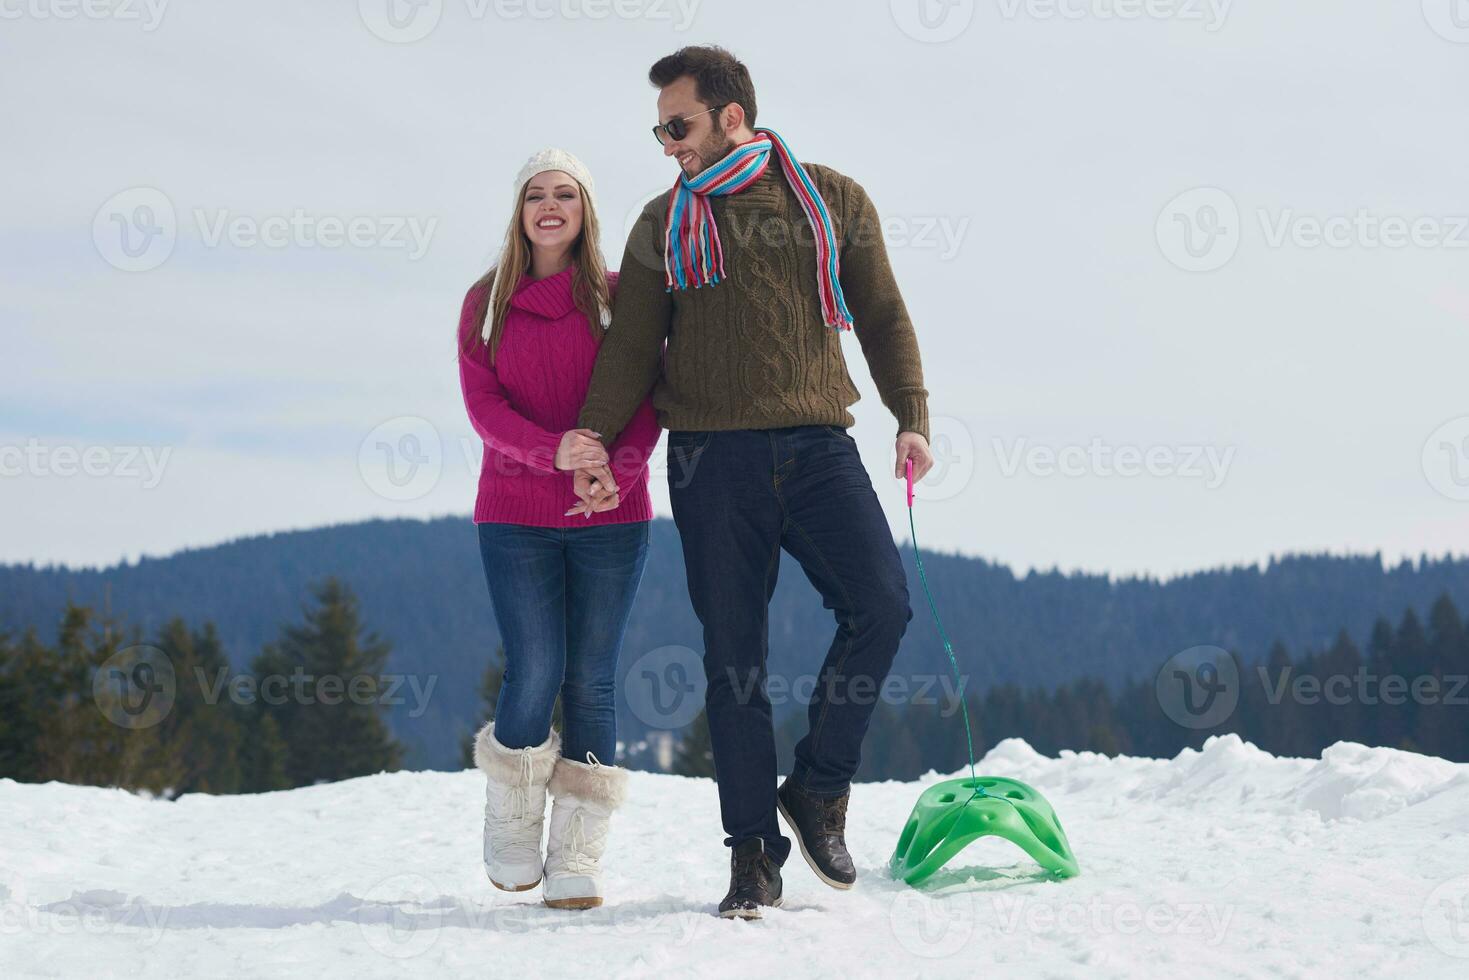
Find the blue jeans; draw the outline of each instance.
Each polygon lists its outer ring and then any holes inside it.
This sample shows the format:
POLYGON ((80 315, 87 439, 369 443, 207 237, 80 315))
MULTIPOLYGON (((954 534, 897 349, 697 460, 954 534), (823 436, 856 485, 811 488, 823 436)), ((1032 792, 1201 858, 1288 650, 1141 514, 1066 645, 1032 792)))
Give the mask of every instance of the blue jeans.
POLYGON ((781 548, 794 556, 835 617, 837 627, 808 704, 809 731, 796 747, 792 780, 814 795, 828 797, 845 793, 860 763, 860 751, 877 698, 912 615, 903 566, 886 519, 853 440, 842 427, 809 425, 783 428, 723 431, 669 431, 668 475, 673 512, 680 534, 692 605, 703 626, 706 703, 726 845, 734 846, 751 837, 763 838, 767 854, 783 865, 792 842, 780 833, 776 812, 776 757, 771 707, 765 688, 768 645, 768 604, 775 588, 781 548))
POLYGON ((477 524, 482 561, 505 652, 506 668, 495 711, 494 735, 508 749, 540 745, 548 738, 557 694, 561 696, 563 716, 562 756, 583 763, 590 751, 602 764, 614 765, 616 746, 615 678, 618 653, 647 558, 649 521, 641 521, 579 528, 548 528, 493 522, 477 524))

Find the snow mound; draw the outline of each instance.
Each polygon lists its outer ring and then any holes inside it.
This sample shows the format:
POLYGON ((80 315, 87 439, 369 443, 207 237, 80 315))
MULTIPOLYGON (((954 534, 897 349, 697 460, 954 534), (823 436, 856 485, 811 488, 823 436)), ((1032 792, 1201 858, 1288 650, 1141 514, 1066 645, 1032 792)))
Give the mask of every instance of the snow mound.
POLYGON ((1325 819, 1376 820, 1420 803, 1453 786, 1464 788, 1469 780, 1465 773, 1466 767, 1439 759, 1393 749, 1365 746, 1357 743, 1341 742, 1326 749, 1321 758, 1285 796, 1286 800, 1304 809, 1317 812, 1325 819))
POLYGON ((995 838, 975 842, 918 890, 888 878, 886 863, 912 805, 935 778, 854 786, 846 833, 860 877, 852 891, 836 892, 817 881, 796 851, 784 867, 785 905, 754 924, 715 917, 730 867, 712 781, 631 773, 627 806, 615 816, 605 863, 608 901, 604 908, 576 914, 544 908, 538 892, 500 893, 487 884, 479 858, 484 785, 480 773, 392 773, 267 795, 156 800, 110 789, 0 781, 0 975, 108 974, 359 977, 483 973, 581 977, 592 963, 605 976, 857 975, 1016 976, 1268 975, 1460 977, 1469 948, 1469 766, 1393 750, 1339 742, 1315 760, 1277 758, 1229 734, 1165 760, 1069 752, 1047 758, 1019 739, 1000 742, 978 764, 985 774, 1022 779, 1044 793, 1062 816, 1083 873, 1073 880, 1050 880, 1015 846, 995 838))
POLYGON ((1248 806, 1282 816, 1316 815, 1323 820, 1374 820, 1393 815, 1451 789, 1469 787, 1469 766, 1399 750, 1342 742, 1325 749, 1320 760, 1275 757, 1234 734, 1209 737, 1201 750, 1185 749, 1170 760, 1065 752, 1055 759, 1042 756, 1021 739, 1006 739, 994 747, 976 766, 983 775, 1003 775, 1029 782, 1048 793, 1101 789, 1104 782, 1129 800, 1192 808, 1248 806))

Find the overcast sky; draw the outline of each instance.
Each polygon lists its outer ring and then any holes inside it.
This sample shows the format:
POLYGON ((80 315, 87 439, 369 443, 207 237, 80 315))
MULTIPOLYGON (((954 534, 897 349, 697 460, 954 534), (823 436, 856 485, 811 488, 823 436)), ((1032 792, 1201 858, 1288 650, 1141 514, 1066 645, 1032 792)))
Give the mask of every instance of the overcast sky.
MULTIPOLYGON (((779 131, 800 158, 833 166, 862 182, 884 216, 890 254, 919 335, 940 463, 915 505, 921 544, 1031 567, 1165 575, 1296 551, 1469 553, 1469 0, 988 0, 792 3, 787 0, 338 0, 332 3, 0 0, 0 202, 0 357, 0 560, 102 564, 268 532, 380 517, 464 515, 468 534, 480 448, 463 412, 451 343, 463 291, 490 263, 509 216, 512 176, 531 151, 551 143, 578 153, 596 177, 608 261, 618 263, 629 214, 676 177, 648 130, 657 117, 647 66, 684 43, 722 42, 749 64, 759 93, 759 123, 779 131)), ((862 392, 855 432, 898 538, 908 535, 901 483, 891 478, 894 427, 850 334, 847 363, 862 392)), ((669 514, 660 447, 653 482, 657 511, 669 514)))

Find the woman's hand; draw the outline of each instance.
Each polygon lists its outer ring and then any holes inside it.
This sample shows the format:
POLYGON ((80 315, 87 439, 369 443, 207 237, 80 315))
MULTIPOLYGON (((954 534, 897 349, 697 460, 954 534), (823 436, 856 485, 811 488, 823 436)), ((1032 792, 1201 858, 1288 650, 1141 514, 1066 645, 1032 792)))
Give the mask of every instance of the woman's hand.
POLYGON ((602 512, 616 508, 620 503, 620 495, 617 491, 595 499, 595 502, 580 501, 566 512, 565 516, 580 515, 587 517, 592 513, 602 512))
POLYGON ((599 434, 584 428, 565 431, 560 441, 554 462, 556 469, 566 471, 589 467, 605 465, 608 461, 607 451, 598 438, 599 434))
POLYGON ((579 499, 577 504, 565 512, 565 516, 580 514, 587 518, 592 513, 613 509, 620 504, 620 494, 613 475, 607 466, 580 469, 575 473, 574 488, 579 499))

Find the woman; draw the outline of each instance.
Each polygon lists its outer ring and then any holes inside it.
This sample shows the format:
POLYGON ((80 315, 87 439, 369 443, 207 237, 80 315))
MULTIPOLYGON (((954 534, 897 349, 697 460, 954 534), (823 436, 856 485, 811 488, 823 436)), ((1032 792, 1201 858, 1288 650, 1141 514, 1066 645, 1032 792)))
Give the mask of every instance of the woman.
POLYGON ((603 902, 600 867, 610 816, 625 798, 626 770, 613 765, 616 743, 614 688, 617 655, 647 555, 650 505, 646 462, 661 433, 649 398, 609 448, 588 430, 575 428, 609 313, 617 275, 606 272, 601 255, 591 176, 581 162, 564 150, 546 149, 531 157, 514 181, 515 209, 499 262, 468 293, 461 313, 459 355, 461 385, 468 414, 485 447, 474 515, 489 592, 505 648, 506 668, 493 719, 477 733, 474 759, 487 778, 483 861, 494 885, 520 892, 542 882, 544 902, 555 908, 591 909, 603 902), (592 469, 610 496, 579 500, 572 483, 576 469, 592 469), (546 851, 540 851, 548 790, 553 800, 546 851), (558 693, 561 699, 564 735, 550 725, 558 693))

